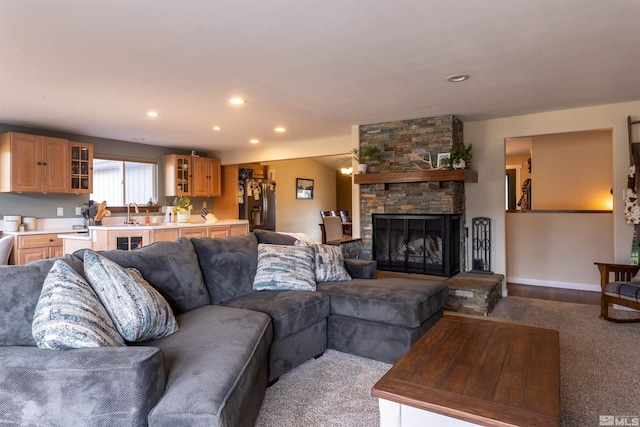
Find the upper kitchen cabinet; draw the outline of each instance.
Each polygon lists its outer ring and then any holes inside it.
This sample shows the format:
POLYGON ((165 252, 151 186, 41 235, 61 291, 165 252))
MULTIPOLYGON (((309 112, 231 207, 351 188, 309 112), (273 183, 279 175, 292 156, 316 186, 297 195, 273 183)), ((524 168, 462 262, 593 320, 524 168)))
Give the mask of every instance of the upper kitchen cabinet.
POLYGON ((192 170, 193 166, 192 161, 192 156, 188 155, 181 155, 171 154, 163 156, 165 185, 165 196, 191 195, 192 191, 192 170))
POLYGON ((217 197, 221 195, 221 162, 219 159, 203 157, 194 157, 194 165, 193 196, 198 197, 217 197))
POLYGON ((31 192, 54 193, 68 193, 70 188, 69 143, 67 139, 40 136, 12 132, 0 134, 0 192, 31 192))
POLYGON ((208 197, 219 196, 221 193, 221 182, 220 175, 221 171, 220 160, 218 159, 186 155, 171 154, 164 157, 165 196, 176 196, 185 195, 197 197, 208 197))
POLYGON ((92 192, 93 176, 93 145, 91 144, 75 142, 71 141, 70 144, 70 171, 71 175, 70 182, 70 192, 78 194, 88 194, 92 192))

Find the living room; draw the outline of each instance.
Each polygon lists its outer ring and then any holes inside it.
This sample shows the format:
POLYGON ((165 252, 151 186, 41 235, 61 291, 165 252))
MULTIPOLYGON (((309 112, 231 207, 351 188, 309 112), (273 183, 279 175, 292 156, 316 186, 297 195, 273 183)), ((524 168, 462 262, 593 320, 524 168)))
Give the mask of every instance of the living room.
MULTIPOLYGON (((594 262, 629 263, 634 227, 624 217, 629 161, 628 116, 640 119, 640 83, 634 70, 640 69, 638 46, 638 3, 624 0, 605 6, 596 0, 563 4, 490 0, 478 2, 407 2, 399 6, 383 0, 374 7, 361 1, 342 3, 318 1, 297 5, 274 0, 237 7, 224 3, 157 6, 158 10, 123 3, 86 5, 0 0, 1 56, 0 75, 0 133, 17 132, 64 138, 93 144, 96 154, 149 159, 161 166, 163 155, 196 153, 220 159, 223 166, 252 163, 271 164, 278 190, 278 231, 304 233, 319 241, 319 212, 335 201, 335 171, 313 158, 348 155, 359 145, 361 125, 451 115, 464 122, 464 144, 473 144, 472 169, 478 173, 478 182, 465 184, 465 218, 486 217, 491 219, 491 271, 505 276, 501 295, 509 296, 508 280, 515 277, 530 286, 598 291, 601 278, 594 262), (612 206, 610 214, 611 239, 604 243, 586 238, 589 248, 572 255, 567 252, 584 228, 567 238, 562 235, 546 236, 544 243, 567 255, 560 270, 541 268, 526 278, 514 274, 509 265, 536 262, 529 253, 509 253, 508 214, 505 210, 505 143, 508 139, 597 130, 611 131, 612 206), (299 200, 295 198, 296 177, 316 180, 313 200, 299 200), (445 78, 458 72, 470 75, 468 81, 448 82, 445 78), (245 105, 229 105, 228 97, 243 96, 245 105), (145 117, 150 109, 158 110, 157 118, 145 117), (286 127, 285 133, 272 132, 277 125, 286 127), (261 142, 251 145, 248 139, 258 137, 261 142)), ((75 209, 87 202, 87 195, 0 192, 0 217, 13 215, 84 222, 75 209)), ((352 185, 353 238, 361 237, 360 186, 352 185)), ((158 168, 158 205, 171 206, 174 197, 164 195, 162 167, 158 168)), ((195 197, 192 201, 197 212, 204 203, 215 214, 216 199, 195 197)), ((598 168, 598 164, 584 164, 586 170, 598 168)))

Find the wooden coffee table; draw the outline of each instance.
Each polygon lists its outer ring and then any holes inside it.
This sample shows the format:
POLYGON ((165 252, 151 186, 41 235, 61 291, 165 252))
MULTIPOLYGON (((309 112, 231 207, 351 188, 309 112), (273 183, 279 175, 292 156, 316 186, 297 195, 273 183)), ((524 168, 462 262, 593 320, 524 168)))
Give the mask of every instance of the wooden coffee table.
POLYGON ((560 426, 560 392, 559 335, 557 331, 450 315, 445 315, 396 363, 372 389, 372 396, 380 398, 381 426, 412 426, 433 425, 464 426, 475 425, 498 426, 560 426))

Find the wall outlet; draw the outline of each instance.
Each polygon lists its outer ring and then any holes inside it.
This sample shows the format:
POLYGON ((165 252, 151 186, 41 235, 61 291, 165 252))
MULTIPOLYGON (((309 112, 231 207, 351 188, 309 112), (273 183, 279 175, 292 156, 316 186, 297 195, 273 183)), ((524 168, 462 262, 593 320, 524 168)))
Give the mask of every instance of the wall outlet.
POLYGON ((77 215, 81 215, 81 207, 76 207, 75 210, 75 214, 77 215))
POLYGON ((203 202, 202 205, 202 207, 206 209, 207 207, 207 202, 203 202))
POLYGON ((57 216, 62 216, 64 215, 64 211, 63 207, 57 207, 57 216))

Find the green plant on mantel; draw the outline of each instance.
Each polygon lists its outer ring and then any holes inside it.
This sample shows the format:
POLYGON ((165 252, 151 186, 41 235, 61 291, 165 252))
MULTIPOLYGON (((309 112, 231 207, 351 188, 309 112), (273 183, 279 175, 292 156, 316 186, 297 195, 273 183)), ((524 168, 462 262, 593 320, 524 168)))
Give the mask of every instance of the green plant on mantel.
POLYGON ((352 153, 353 157, 357 162, 362 164, 368 161, 373 162, 378 162, 382 160, 382 153, 380 149, 376 146, 367 146, 361 149, 359 148, 353 148, 352 153))
POLYGON ((446 168, 450 170, 455 168, 463 162, 463 166, 456 168, 465 168, 472 159, 472 143, 467 146, 463 144, 452 148, 450 158, 447 159, 443 159, 443 164, 446 168))

